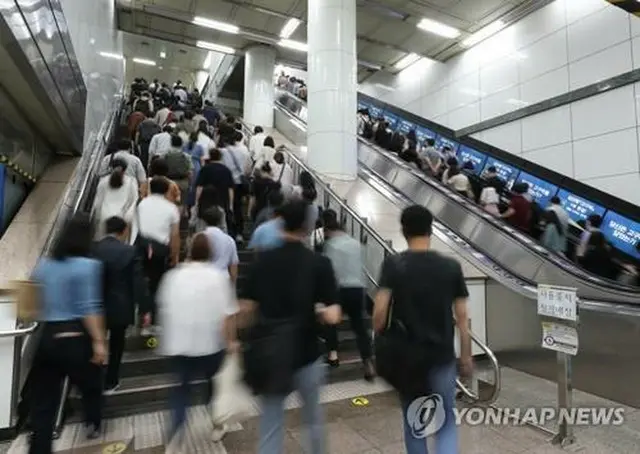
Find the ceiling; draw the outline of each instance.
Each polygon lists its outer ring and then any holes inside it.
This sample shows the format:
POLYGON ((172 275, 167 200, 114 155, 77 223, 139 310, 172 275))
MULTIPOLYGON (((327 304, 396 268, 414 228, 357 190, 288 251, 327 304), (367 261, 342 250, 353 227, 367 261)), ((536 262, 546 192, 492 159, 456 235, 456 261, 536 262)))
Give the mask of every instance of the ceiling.
POLYGON ((170 83, 179 79, 188 85, 194 84, 197 72, 203 70, 203 64, 207 57, 208 51, 193 46, 177 44, 173 42, 152 38, 139 34, 123 33, 123 54, 127 60, 126 69, 126 79, 130 82, 137 77, 143 77, 149 81, 155 78, 170 83), (147 66, 133 62, 132 58, 139 58, 156 61, 156 66, 147 66), (161 52, 164 52, 165 58, 161 58, 161 52))
MULTIPOLYGON (((499 18, 509 23, 518 20, 552 0, 357 0, 358 60, 369 64, 359 66, 359 79, 361 80, 380 68, 390 68, 404 56, 412 53, 438 60, 446 60, 463 49, 456 42, 499 18), (415 25, 423 18, 429 18, 461 30, 463 34, 456 40, 446 39, 418 29, 415 25)), ((197 39, 240 49, 257 42, 275 44, 279 40, 278 35, 289 17, 294 17, 304 21, 289 39, 306 42, 306 16, 307 0, 116 0, 118 5, 118 23, 120 30, 194 47, 197 39), (194 15, 229 23, 240 27, 240 34, 231 34, 197 26, 191 23, 194 15)), ((306 65, 306 54, 277 46, 279 61, 291 65, 306 65)))

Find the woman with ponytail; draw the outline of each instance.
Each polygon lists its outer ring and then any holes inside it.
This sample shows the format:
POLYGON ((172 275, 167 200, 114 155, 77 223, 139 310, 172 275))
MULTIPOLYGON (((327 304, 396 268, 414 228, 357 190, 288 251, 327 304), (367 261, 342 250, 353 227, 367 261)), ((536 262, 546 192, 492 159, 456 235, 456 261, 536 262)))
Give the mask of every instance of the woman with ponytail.
POLYGON ((117 158, 111 161, 111 173, 101 178, 97 187, 92 214, 95 222, 98 240, 104 236, 104 224, 106 220, 114 216, 120 217, 131 223, 138 198, 138 186, 136 180, 125 173, 127 168, 127 161, 117 158))

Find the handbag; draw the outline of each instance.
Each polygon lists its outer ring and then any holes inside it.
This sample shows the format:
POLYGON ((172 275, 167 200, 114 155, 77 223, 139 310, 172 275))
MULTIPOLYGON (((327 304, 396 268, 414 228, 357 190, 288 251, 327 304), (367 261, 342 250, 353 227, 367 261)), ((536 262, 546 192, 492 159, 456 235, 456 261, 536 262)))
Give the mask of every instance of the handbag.
MULTIPOLYGON (((291 318, 271 319, 259 316, 255 324, 245 332, 243 350, 244 380, 252 391, 258 395, 265 395, 286 396, 294 390, 294 377, 298 355, 299 338, 302 328, 302 314, 294 314, 291 318)), ((307 262, 299 267, 300 271, 294 294, 294 301, 301 301, 308 286, 308 279, 310 266, 307 262)))
MULTIPOLYGON (((402 322, 393 316, 393 310, 397 302, 392 299, 389 310, 386 328, 380 333, 376 334, 374 342, 376 369, 379 376, 385 380, 405 398, 412 399, 430 394, 430 386, 428 380, 428 375, 430 367, 429 352, 412 338, 408 329, 402 322)), ((402 273, 402 254, 392 258, 394 264, 398 269, 398 273, 402 273)), ((408 310, 410 318, 411 308, 403 308, 408 310)))
POLYGON ((24 323, 28 323, 37 320, 40 314, 41 304, 41 287, 37 282, 30 280, 14 280, 12 286, 16 303, 17 315, 17 319, 24 323))

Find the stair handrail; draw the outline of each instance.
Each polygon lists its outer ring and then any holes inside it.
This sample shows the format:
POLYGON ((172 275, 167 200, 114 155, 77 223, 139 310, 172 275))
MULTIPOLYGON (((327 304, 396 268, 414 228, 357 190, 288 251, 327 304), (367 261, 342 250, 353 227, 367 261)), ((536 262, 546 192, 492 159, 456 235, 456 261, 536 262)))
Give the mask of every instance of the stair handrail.
MULTIPOLYGON (((351 208, 347 205, 346 201, 338 196, 332 188, 319 177, 315 171, 310 168, 298 157, 291 150, 288 145, 284 144, 279 147, 286 151, 290 162, 294 162, 297 166, 310 174, 315 181, 316 187, 320 187, 325 195, 333 198, 344 212, 348 213, 360 226, 369 235, 383 248, 385 258, 396 253, 389 241, 383 239, 370 225, 351 208)), ((472 341, 478 345, 490 361, 494 375, 494 386, 491 395, 487 399, 481 401, 489 405, 493 403, 497 400, 501 389, 501 373, 498 361, 492 350, 474 333, 469 328, 469 333, 472 341)), ((472 391, 457 378, 456 383, 459 389, 469 398, 475 401, 480 401, 480 396, 476 394, 472 391)), ((369 272, 365 267, 363 270, 368 279, 378 288, 377 281, 369 272)), ((243 120, 240 120, 246 136, 251 138, 252 132, 243 120)), ((325 209, 329 205, 328 200, 325 200, 323 204, 325 209)))

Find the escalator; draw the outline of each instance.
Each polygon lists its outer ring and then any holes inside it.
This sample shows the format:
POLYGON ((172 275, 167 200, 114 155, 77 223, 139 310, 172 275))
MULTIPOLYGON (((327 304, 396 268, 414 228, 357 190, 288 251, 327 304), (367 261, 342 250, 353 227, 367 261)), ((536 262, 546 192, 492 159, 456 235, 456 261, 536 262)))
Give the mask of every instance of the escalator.
MULTIPOLYGON (((492 216, 468 200, 456 194, 440 182, 428 177, 387 151, 359 137, 358 145, 359 175, 366 181, 374 180, 383 184, 399 198, 428 207, 439 222, 440 233, 450 237, 460 255, 495 280, 526 298, 535 299, 537 282, 578 288, 578 296, 586 304, 612 303, 626 305, 640 305, 640 288, 626 286, 591 274, 559 256, 551 253, 535 241, 492 216)), ((276 127, 295 143, 301 145, 306 143, 306 107, 302 101, 285 92, 280 92, 276 98, 276 127)))

